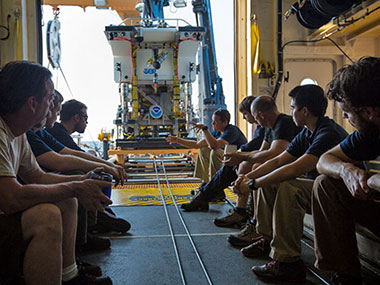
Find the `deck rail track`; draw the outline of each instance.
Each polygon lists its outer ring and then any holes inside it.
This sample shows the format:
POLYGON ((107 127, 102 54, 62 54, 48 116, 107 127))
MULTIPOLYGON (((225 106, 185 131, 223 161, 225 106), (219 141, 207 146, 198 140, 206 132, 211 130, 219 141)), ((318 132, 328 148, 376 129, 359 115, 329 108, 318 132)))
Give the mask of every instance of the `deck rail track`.
POLYGON ((212 285, 213 284, 208 273, 206 268, 198 251, 180 211, 179 210, 172 191, 170 185, 170 184, 165 167, 164 161, 159 159, 154 158, 153 160, 157 181, 158 186, 162 202, 170 233, 172 242, 176 257, 178 268, 181 276, 182 284, 186 284, 186 280, 181 261, 176 241, 173 230, 171 221, 167 210, 167 206, 164 198, 159 175, 159 168, 158 163, 161 164, 162 170, 165 176, 165 183, 167 184, 170 194, 172 200, 175 208, 183 226, 185 230, 186 234, 188 238, 204 274, 207 280, 208 284, 212 285))

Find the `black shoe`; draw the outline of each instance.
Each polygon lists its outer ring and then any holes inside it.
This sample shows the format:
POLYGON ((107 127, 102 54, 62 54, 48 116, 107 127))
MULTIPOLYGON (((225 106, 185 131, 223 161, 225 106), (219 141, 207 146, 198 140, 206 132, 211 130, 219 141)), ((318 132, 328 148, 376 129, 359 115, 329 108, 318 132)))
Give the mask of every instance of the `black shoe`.
POLYGON ((101 277, 96 277, 84 274, 79 274, 79 275, 72 279, 68 281, 64 282, 61 283, 64 285, 97 285, 95 284, 104 285, 111 285, 113 284, 111 279, 107 276, 101 277))
POLYGON ((85 274, 93 276, 98 277, 102 275, 102 271, 100 267, 96 265, 93 265, 83 261, 80 257, 76 257, 76 263, 80 274, 85 274))
POLYGON ((106 210, 106 211, 102 212, 98 212, 97 219, 97 224, 93 226, 89 229, 91 232, 102 233, 116 232, 121 233, 126 233, 131 227, 130 223, 127 221, 123 219, 117 217, 106 210))
POLYGON ((110 208, 112 207, 107 206, 106 208, 105 206, 105 211, 106 211, 111 214, 115 216, 116 216, 115 212, 110 208))
POLYGON ((111 244, 110 240, 106 238, 102 238, 94 236, 95 235, 88 234, 87 237, 87 241, 84 245, 78 246, 77 247, 77 251, 81 253, 83 253, 91 251, 96 251, 105 250, 109 248, 110 248, 111 244))
POLYGON ((291 263, 287 263, 276 261, 272 261, 266 264, 259 266, 253 266, 252 271, 259 277, 265 279, 269 281, 276 281, 299 282, 303 282, 306 278, 306 268, 302 260, 299 260, 291 263))
POLYGON ((351 276, 346 274, 336 273, 332 278, 331 280, 333 285, 361 285, 362 283, 362 278, 359 276, 351 276))
POLYGON ((182 206, 180 207, 186 211, 208 211, 209 207, 209 205, 208 201, 203 200, 202 197, 201 193, 199 193, 193 198, 191 202, 184 204, 180 205, 182 206))

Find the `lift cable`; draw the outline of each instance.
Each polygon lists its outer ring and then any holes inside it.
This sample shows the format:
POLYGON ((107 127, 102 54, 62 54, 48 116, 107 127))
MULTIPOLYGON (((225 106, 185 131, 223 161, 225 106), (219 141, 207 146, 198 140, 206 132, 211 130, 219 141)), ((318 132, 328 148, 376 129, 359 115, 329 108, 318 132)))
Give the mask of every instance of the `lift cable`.
POLYGON ((313 43, 318 42, 324 40, 328 40, 334 44, 341 52, 344 56, 348 58, 352 63, 354 62, 347 54, 335 41, 328 37, 323 37, 323 38, 312 40, 294 40, 286 42, 281 48, 281 50, 284 50, 285 47, 290 44, 297 43, 313 43))
POLYGON ((158 173, 158 169, 156 160, 154 157, 153 161, 157 179, 158 186, 160 191, 161 198, 165 213, 170 233, 173 244, 174 249, 178 266, 180 273, 182 281, 182 284, 186 285, 185 277, 183 271, 182 265, 180 260, 177 246, 172 227, 171 221, 169 217, 165 200, 163 194, 158 173))
POLYGON ((200 264, 203 271, 208 282, 208 284, 212 285, 212 282, 206 269, 198 251, 194 243, 190 233, 188 229, 180 211, 179 210, 170 186, 165 167, 163 160, 160 160, 163 170, 165 177, 166 182, 173 202, 176 210, 184 228, 186 232, 188 238, 191 244, 200 264))

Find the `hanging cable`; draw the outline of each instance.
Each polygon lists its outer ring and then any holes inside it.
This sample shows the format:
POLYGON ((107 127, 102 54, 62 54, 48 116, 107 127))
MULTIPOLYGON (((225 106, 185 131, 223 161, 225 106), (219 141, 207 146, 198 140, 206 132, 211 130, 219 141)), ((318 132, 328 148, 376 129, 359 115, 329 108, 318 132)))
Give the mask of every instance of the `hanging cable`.
POLYGON ((295 43, 313 43, 318 42, 324 40, 328 40, 334 44, 341 52, 344 56, 348 58, 352 63, 353 61, 347 54, 335 41, 328 37, 324 37, 319 39, 313 40, 295 40, 286 42, 281 48, 283 50, 287 45, 295 43))

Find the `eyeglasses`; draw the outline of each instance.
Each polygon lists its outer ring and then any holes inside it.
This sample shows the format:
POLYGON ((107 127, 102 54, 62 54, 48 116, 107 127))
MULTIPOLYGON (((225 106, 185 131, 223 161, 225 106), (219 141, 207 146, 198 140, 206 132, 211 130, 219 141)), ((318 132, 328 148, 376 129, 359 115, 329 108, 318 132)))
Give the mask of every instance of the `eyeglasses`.
POLYGON ((88 115, 84 114, 79 114, 81 117, 85 119, 86 122, 88 119, 88 115))

